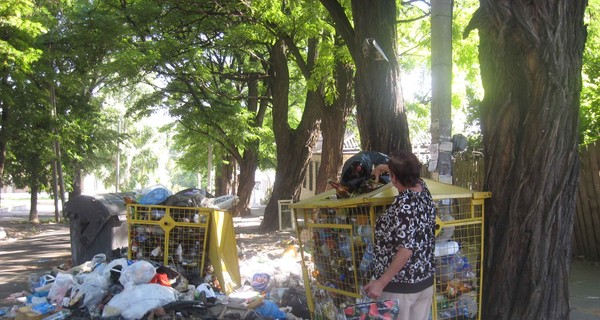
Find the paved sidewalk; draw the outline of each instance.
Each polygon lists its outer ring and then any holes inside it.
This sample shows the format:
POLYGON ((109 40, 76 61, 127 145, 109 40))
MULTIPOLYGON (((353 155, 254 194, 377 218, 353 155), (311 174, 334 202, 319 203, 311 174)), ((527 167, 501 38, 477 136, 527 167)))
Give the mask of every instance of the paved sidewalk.
POLYGON ((0 242, 0 283, 0 306, 12 306, 18 304, 13 301, 5 299, 12 294, 20 292, 29 289, 29 274, 34 273, 42 274, 50 271, 55 267, 67 261, 71 254, 69 227, 64 225, 58 224, 47 232, 18 240, 12 241, 6 240, 0 242))

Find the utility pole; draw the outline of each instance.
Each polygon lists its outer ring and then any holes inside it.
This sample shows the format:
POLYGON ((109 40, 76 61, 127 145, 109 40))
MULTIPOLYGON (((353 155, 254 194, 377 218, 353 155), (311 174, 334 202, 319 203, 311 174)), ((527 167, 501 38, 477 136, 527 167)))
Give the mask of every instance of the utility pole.
POLYGON ((432 179, 442 182, 452 184, 452 163, 451 159, 452 151, 451 132, 452 128, 451 113, 452 55, 452 18, 453 0, 431 0, 431 42, 432 86, 431 127, 431 133, 432 139, 430 149, 431 159, 428 170, 432 172, 432 179))

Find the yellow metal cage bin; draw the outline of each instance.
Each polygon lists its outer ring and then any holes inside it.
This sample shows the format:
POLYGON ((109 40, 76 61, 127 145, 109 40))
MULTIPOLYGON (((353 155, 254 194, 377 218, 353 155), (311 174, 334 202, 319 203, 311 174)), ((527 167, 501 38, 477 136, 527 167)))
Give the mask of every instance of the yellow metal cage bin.
MULTIPOLYGON (((334 189, 290 205, 295 213, 298 236, 303 257, 303 274, 309 308, 314 319, 344 319, 344 307, 362 302, 361 287, 370 282, 371 274, 370 263, 372 258, 373 230, 377 216, 384 212, 397 194, 397 189, 389 183, 371 192, 347 199, 337 199, 334 189)), ((488 192, 475 192, 464 188, 424 179, 436 203, 438 210, 436 221, 436 272, 432 310, 432 319, 479 319, 481 298, 482 278, 484 200, 492 195, 488 192)))
POLYGON ((224 293, 228 294, 240 286, 240 277, 238 258, 236 252, 236 241, 232 218, 228 211, 201 207, 185 207, 154 205, 127 204, 128 238, 129 244, 128 255, 129 259, 143 259, 155 262, 162 265, 173 267, 189 280, 202 279, 209 273, 215 274, 224 293), (210 259, 212 271, 206 262, 210 259))

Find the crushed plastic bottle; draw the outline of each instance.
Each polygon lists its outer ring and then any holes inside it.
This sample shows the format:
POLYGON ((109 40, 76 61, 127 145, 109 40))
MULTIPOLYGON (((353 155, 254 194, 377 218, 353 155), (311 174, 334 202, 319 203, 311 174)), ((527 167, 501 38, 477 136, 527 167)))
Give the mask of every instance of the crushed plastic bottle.
POLYGON ((363 257, 361 261, 359 266, 359 270, 363 273, 364 273, 368 272, 371 264, 374 258, 374 256, 372 244, 369 243, 363 255, 363 257))

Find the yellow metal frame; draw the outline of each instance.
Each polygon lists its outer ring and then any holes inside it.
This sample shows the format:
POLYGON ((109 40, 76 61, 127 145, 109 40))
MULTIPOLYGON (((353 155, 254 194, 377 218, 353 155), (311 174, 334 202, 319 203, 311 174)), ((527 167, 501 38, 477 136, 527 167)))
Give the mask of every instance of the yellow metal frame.
MULTIPOLYGON (((176 227, 187 227, 201 229, 205 229, 202 250, 203 253, 207 252, 208 237, 209 231, 209 226, 211 214, 214 210, 209 208, 187 207, 179 207, 156 205, 127 204, 128 236, 128 259, 133 259, 131 247, 134 240, 131 236, 132 232, 132 227, 140 225, 150 225, 160 227, 164 232, 164 251, 162 263, 166 266, 170 263, 169 259, 173 256, 170 251, 171 231, 176 227), (178 211, 185 210, 199 214, 199 222, 179 222, 174 220, 172 212, 176 210, 178 211), (151 220, 152 210, 164 211, 164 216, 157 220, 151 220)), ((204 271, 204 266, 206 255, 204 253, 200 260, 200 272, 204 271)))
MULTIPOLYGON (((329 190, 314 197, 294 203, 290 206, 295 212, 298 239, 302 239, 301 235, 304 230, 311 230, 315 228, 352 228, 342 224, 322 224, 314 222, 311 217, 317 209, 342 209, 369 206, 369 219, 371 226, 375 226, 376 213, 374 209, 378 206, 390 206, 398 192, 390 182, 374 191, 351 198, 337 200, 335 190, 329 190), (297 221, 301 216, 303 223, 297 221)), ((490 192, 477 192, 457 186, 442 183, 424 178, 434 200, 451 199, 468 199, 470 203, 470 216, 457 220, 443 221, 436 217, 436 236, 443 227, 478 225, 481 229, 481 239, 479 256, 483 260, 484 248, 484 201, 492 196, 490 192)), ((307 266, 303 263, 302 268, 309 311, 314 319, 315 313, 315 302, 312 295, 310 279, 307 266)), ((478 313, 476 317, 481 318, 481 306, 483 282, 483 266, 482 262, 479 271, 478 313)), ((346 291, 317 284, 316 287, 328 291, 353 297, 360 298, 358 294, 350 294, 346 291)), ((436 296, 432 304, 433 320, 438 318, 436 296)), ((306 261, 304 255, 304 243, 300 240, 300 249, 302 261, 306 261)), ((351 253, 354 257, 354 247, 351 253)), ((374 238, 374 232, 370 235, 374 238)))

